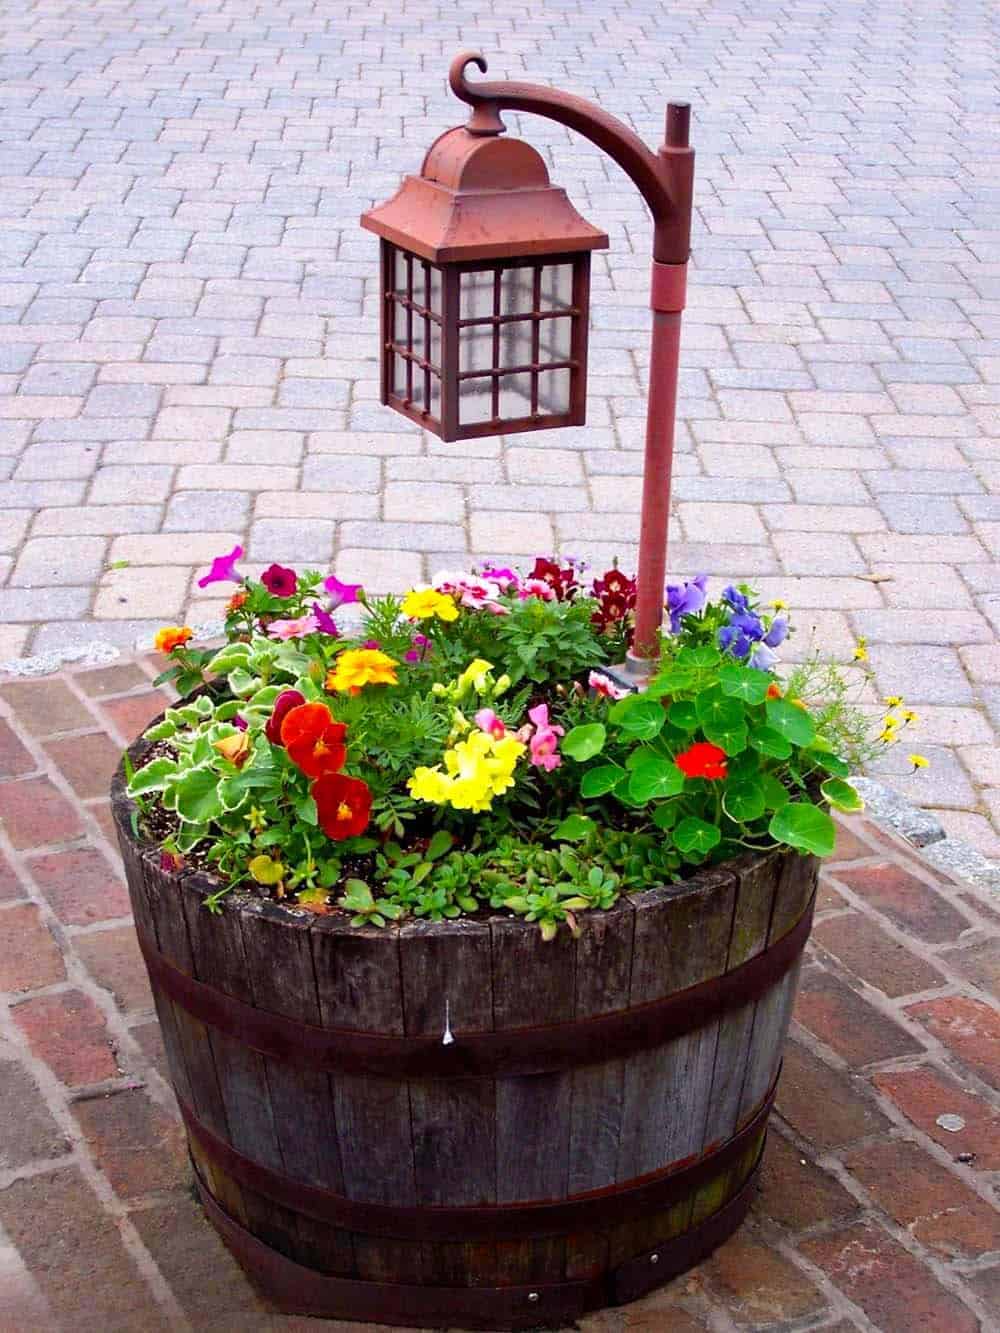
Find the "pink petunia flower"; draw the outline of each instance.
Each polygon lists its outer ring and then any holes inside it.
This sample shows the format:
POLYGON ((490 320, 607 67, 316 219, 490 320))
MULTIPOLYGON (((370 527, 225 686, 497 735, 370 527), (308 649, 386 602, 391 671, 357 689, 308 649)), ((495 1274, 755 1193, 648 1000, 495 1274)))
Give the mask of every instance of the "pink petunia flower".
POLYGON ((269 637, 285 641, 304 637, 319 631, 319 625, 315 616, 310 612, 296 619, 273 620, 270 624, 267 631, 269 637))
POLYGON ((242 577, 234 572, 234 565, 243 555, 243 547, 237 544, 230 553, 213 558, 208 574, 198 580, 198 587, 205 587, 216 582, 229 582, 242 583, 242 577))
POLYGON ((331 597, 331 610, 335 610, 340 606, 357 602, 363 590, 363 585, 349 585, 338 580, 333 574, 324 579, 323 588, 331 597))
POLYGON ((528 716, 535 725, 535 729, 529 743, 531 763, 549 772, 562 765, 562 758, 558 751, 559 739, 564 733, 564 728, 550 723, 547 704, 541 704, 528 711, 528 716))
POLYGON ((491 708, 484 708, 475 713, 474 720, 478 728, 496 740, 502 739, 506 734, 506 725, 491 708))
POLYGON ((600 672, 592 670, 588 677, 588 686, 598 696, 616 700, 626 697, 630 691, 618 686, 607 676, 600 672))
POLYGON ((297 589, 297 576, 294 570, 273 563, 261 574, 261 581, 270 593, 275 597, 286 598, 293 596, 297 589))

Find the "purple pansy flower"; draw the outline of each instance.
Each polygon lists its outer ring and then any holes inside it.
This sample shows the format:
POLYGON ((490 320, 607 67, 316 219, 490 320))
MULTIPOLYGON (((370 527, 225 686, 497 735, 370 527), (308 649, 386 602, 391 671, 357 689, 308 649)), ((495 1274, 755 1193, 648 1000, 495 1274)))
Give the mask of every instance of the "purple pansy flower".
POLYGON ((777 654, 763 644, 758 644, 749 661, 749 666, 762 671, 768 671, 778 662, 777 654))
POLYGON ((698 613, 706 603, 707 574, 701 574, 683 585, 668 585, 666 590, 667 596, 666 608, 669 612, 671 633, 679 634, 684 616, 698 613))
POLYGON ((742 660, 748 656, 752 646, 751 640, 744 634, 742 630, 733 624, 729 624, 718 631, 718 643, 720 648, 738 660, 742 660))
POLYGON ((363 585, 349 585, 338 580, 333 574, 324 579, 323 588, 329 595, 331 599, 331 610, 335 610, 340 606, 357 602, 362 591, 363 585))
POLYGON ((722 591, 722 599, 735 611, 741 612, 749 610, 749 601, 746 595, 733 585, 729 585, 722 591))
POLYGON ((212 583, 223 581, 241 583, 243 578, 234 572, 234 565, 243 555, 243 547, 237 544, 230 553, 216 557, 212 561, 209 572, 198 581, 198 587, 205 587, 212 583))
POLYGON ((731 616, 729 623, 753 642, 761 641, 764 637, 764 627, 760 619, 752 612, 739 612, 731 616))

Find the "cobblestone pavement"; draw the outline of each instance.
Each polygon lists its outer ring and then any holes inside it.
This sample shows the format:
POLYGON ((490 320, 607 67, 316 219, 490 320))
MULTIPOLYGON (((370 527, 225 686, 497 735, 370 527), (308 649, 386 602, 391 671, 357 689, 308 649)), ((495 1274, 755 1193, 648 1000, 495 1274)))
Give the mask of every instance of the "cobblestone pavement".
POLYGON ((898 771, 893 781, 988 855, 1000 854, 1000 648, 1000 296, 998 10, 990 0, 950 4, 719 0, 427 4, 130 0, 4 4, 0 144, 0 502, 0 660, 98 638, 131 648, 165 621, 214 619, 220 604, 191 585, 208 556, 240 539, 250 563, 311 562, 386 590, 472 555, 518 556, 557 547, 601 561, 635 558, 647 334, 648 223, 634 189, 609 161, 559 127, 526 117, 521 130, 550 155, 554 176, 612 237, 612 251, 595 259, 589 424, 583 429, 441 445, 376 403, 376 242, 356 225, 360 210, 391 192, 439 131, 465 118, 443 81, 454 50, 477 44, 491 55, 491 73, 550 81, 595 98, 657 144, 667 96, 691 98, 698 163, 691 306, 686 320, 671 573, 749 577, 794 604, 803 630, 843 657, 866 635, 879 690, 903 693, 924 715, 919 747, 935 762, 918 780, 898 771))
MULTIPOLYGON (((746 1226, 701 1267, 650 1299, 581 1321, 580 1333, 696 1333, 775 1329, 881 1330, 885 1333, 988 1333, 1000 1326, 1000 917, 988 892, 954 883, 868 821, 854 820, 841 827, 836 853, 825 872, 768 1148, 763 1187, 746 1226)), ((155 664, 143 659, 38 680, 0 683, 0 1089, 0 1325, 6 1333, 151 1333, 169 1329, 191 1333, 364 1333, 373 1326, 282 1317, 262 1307, 195 1206, 176 1104, 166 1084, 162 1047, 115 850, 106 791, 121 749, 166 702, 149 684, 155 664)))

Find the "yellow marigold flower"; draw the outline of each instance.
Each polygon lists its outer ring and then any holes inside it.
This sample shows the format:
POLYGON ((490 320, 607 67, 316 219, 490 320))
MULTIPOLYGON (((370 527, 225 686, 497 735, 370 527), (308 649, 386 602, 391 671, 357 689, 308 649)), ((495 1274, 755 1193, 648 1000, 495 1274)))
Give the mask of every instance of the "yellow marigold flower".
POLYGON ((354 649, 341 652, 336 659, 333 667, 327 674, 325 688, 330 691, 345 692, 355 695, 366 685, 375 684, 394 685, 398 683, 396 672, 397 662, 386 654, 377 649, 354 649))
POLYGON ((902 706, 903 701, 902 697, 894 695, 890 695, 885 700, 886 708, 893 708, 902 706))
POLYGON ((868 660, 868 654, 866 644, 866 639, 863 637, 859 637, 853 655, 853 660, 861 662, 868 660))
POLYGON ((185 645, 193 636, 193 630, 189 627, 166 626, 160 629, 155 636, 154 645, 157 651, 167 654, 173 652, 176 648, 185 645))
POLYGON ((435 617, 447 622, 456 620, 459 614, 457 606, 453 598, 432 588, 410 590, 403 600, 401 609, 404 615, 411 619, 426 619, 435 617))
POLYGON ((916 753, 911 753, 908 757, 908 761, 912 764, 914 771, 929 767, 929 760, 925 757, 916 753))

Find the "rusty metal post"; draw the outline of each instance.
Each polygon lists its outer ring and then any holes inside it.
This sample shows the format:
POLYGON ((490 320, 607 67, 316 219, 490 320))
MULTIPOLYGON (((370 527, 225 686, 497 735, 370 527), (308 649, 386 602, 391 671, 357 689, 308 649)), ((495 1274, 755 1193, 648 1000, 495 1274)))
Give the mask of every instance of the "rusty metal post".
POLYGON ((650 662, 654 659, 663 612, 679 366, 681 319, 685 303, 693 166, 693 155, 688 143, 690 108, 686 103, 670 103, 667 110, 666 141, 658 158, 675 207, 687 221, 686 235, 675 226, 673 235, 654 234, 654 255, 651 277, 650 302, 653 312, 637 584, 637 599, 633 642, 628 657, 629 674, 641 680, 648 674, 650 662), (657 250, 671 258, 660 261, 657 250))

